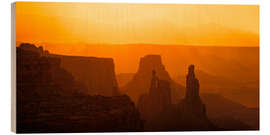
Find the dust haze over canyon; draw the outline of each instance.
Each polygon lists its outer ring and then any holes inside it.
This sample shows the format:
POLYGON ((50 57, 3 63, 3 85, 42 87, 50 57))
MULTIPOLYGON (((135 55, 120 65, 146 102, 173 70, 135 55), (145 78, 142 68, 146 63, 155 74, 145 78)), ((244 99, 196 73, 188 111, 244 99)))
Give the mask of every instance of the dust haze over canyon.
MULTIPOLYGON (((121 45, 109 45, 63 44, 41 43, 42 47, 37 48, 40 45, 24 44, 17 42, 17 58, 22 58, 18 60, 24 62, 19 64, 23 68, 18 77, 29 78, 26 80, 18 80, 20 84, 18 88, 25 91, 21 95, 27 94, 26 98, 20 97, 18 98, 26 104, 21 104, 21 111, 27 109, 32 101, 45 104, 45 105, 37 104, 35 112, 25 111, 30 115, 26 118, 34 119, 42 115, 44 124, 53 132, 65 132, 65 129, 54 131, 52 118, 56 118, 62 124, 68 121, 72 122, 66 126, 76 126, 71 132, 90 131, 169 131, 192 130, 236 130, 259 129, 259 47, 210 47, 166 45, 149 45, 143 44, 121 45), (93 127, 93 123, 97 122, 86 114, 90 112, 92 116, 96 115, 101 119, 99 123, 101 127, 93 127), (67 103, 70 104, 80 113, 71 112, 70 114, 63 111, 70 109, 63 106, 67 103), (63 117, 57 115, 52 112, 41 112, 40 107, 55 110, 59 114, 63 113, 63 117), (45 100, 48 95, 56 104, 56 106, 49 101, 45 100), (40 71, 34 71, 28 67, 36 66, 40 71), (28 86, 27 83, 37 83, 34 88, 28 86), (116 128, 111 122, 116 119, 118 120, 116 128), (82 107, 94 105, 94 109, 89 109, 82 107), (49 87, 43 88, 43 84, 54 84, 49 87), (92 126, 88 129, 79 127, 83 125, 92 126), (122 116, 127 111, 132 112, 126 116, 122 116), (108 115, 102 114, 105 110, 109 113, 108 115), (31 80, 31 77, 36 77, 36 80, 31 80), (32 98, 30 97, 41 97, 41 99, 32 98), (33 59, 27 63, 28 59, 33 59), (76 118, 72 117, 75 113, 76 118)), ((21 131, 32 132, 37 132, 30 129, 31 125, 27 119, 21 119, 21 123, 25 124, 27 127, 21 127, 21 131)), ((44 128, 36 126, 35 128, 45 130, 44 128)))
POLYGON ((139 63, 141 58, 149 54, 154 54, 162 56, 162 62, 170 76, 172 80, 182 85, 185 84, 184 76, 186 75, 188 66, 192 64, 196 65, 198 70, 196 71, 203 82, 204 82, 201 89, 202 93, 221 93, 228 98, 245 105, 249 107, 259 107, 259 47, 224 47, 202 46, 168 45, 142 44, 117 45, 103 44, 98 44, 94 45, 90 44, 64 44, 40 43, 43 47, 53 53, 72 56, 88 56, 95 57, 112 58, 115 65, 115 72, 119 87, 120 86, 124 86, 123 82, 127 83, 138 70, 139 63), (130 76, 124 76, 128 74, 130 76))
POLYGON ((121 3, 93 3, 15 2, 14 7, 15 21, 16 57, 16 133, 27 133, 120 132, 175 131, 213 131, 236 130, 259 130, 260 113, 259 94, 259 42, 260 34, 259 30, 260 10, 259 5, 217 5, 183 4, 143 4, 121 3))

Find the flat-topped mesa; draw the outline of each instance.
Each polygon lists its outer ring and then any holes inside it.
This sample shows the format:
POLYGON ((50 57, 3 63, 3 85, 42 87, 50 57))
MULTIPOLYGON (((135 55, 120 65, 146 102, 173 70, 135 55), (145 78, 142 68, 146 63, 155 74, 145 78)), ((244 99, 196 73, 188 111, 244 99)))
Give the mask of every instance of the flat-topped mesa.
POLYGON ((163 67, 161 60, 161 56, 160 55, 156 55, 150 54, 152 55, 147 55, 143 57, 141 57, 139 65, 139 72, 142 71, 151 71, 155 68, 153 67, 163 67))
POLYGON ((17 76, 16 82, 17 84, 17 98, 21 98, 20 96, 34 97, 37 95, 44 97, 48 97, 58 95, 67 96, 71 95, 75 93, 86 93, 86 88, 80 85, 76 82, 71 74, 59 66, 61 62, 59 58, 53 57, 47 57, 40 54, 44 52, 38 52, 39 48, 36 47, 30 44, 24 44, 23 47, 20 46, 16 48, 16 60, 17 70, 16 68, 17 76))
POLYGON ((161 56, 159 55, 155 55, 151 54, 153 55, 147 55, 141 58, 140 61, 139 68, 137 73, 142 74, 150 74, 148 75, 150 78, 152 70, 156 70, 155 71, 158 75, 159 78, 163 80, 171 80, 171 79, 168 73, 165 68, 165 67, 162 63, 161 56))
POLYGON ((118 89, 115 72, 114 62, 112 58, 102 58, 90 57, 72 56, 68 56, 60 55, 61 62, 61 66, 74 75, 75 79, 84 84, 87 86, 89 94, 93 95, 98 94, 96 95, 111 96, 115 96, 119 94, 118 89))
MULTIPOLYGON (((112 58, 99 58, 95 57, 77 56, 70 56, 54 54, 50 54, 47 50, 44 50, 42 46, 38 47, 37 47, 33 44, 27 43, 23 43, 19 45, 19 49, 27 50, 25 51, 27 52, 31 52, 27 54, 29 55, 33 55, 34 56, 29 56, 26 58, 31 59, 31 58, 36 59, 37 55, 39 57, 45 57, 47 58, 43 58, 45 62, 49 59, 52 70, 53 69, 62 68, 68 72, 71 73, 75 80, 79 83, 87 88, 87 93, 91 95, 115 96, 119 95, 118 85, 117 84, 114 65, 114 62, 112 58)), ((38 62, 42 64, 43 60, 38 62)), ((59 78, 61 78, 60 75, 59 78)))
POLYGON ((126 93, 126 94, 130 96, 135 103, 139 103, 137 101, 142 94, 144 94, 148 93, 150 86, 152 78, 153 71, 154 69, 154 81, 156 77, 157 78, 161 80, 165 80, 170 82, 170 84, 172 80, 169 74, 166 70, 164 65, 162 63, 161 56, 159 55, 146 55, 140 59, 139 67, 138 70, 130 81, 122 88, 126 93))

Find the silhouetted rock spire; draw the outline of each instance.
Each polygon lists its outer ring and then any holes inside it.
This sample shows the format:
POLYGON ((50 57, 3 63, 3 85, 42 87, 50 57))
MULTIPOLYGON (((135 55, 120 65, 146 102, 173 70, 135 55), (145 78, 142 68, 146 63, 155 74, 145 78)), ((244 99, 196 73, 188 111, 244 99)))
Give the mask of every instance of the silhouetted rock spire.
POLYGON ((184 99, 180 105, 183 107, 181 107, 183 110, 184 111, 190 112, 202 118, 206 118, 206 111, 205 106, 202 102, 200 98, 199 91, 199 80, 196 78, 194 70, 195 70, 195 66, 194 65, 190 65, 188 68, 188 74, 186 78, 186 95, 184 99))
POLYGON ((200 100, 199 91, 199 82, 195 75, 194 70, 195 69, 194 65, 190 65, 188 69, 188 74, 186 78, 186 94, 185 99, 189 102, 194 102, 200 100))
POLYGON ((147 120, 156 118, 159 114, 163 112, 167 107, 171 105, 171 93, 170 82, 166 80, 160 80, 156 75, 156 71, 154 70, 152 70, 152 77, 150 86, 149 93, 141 95, 138 102, 138 108, 140 112, 143 119, 147 120))
POLYGON ((150 94, 151 92, 151 90, 156 89, 158 86, 158 77, 156 76, 156 72, 154 69, 152 72, 152 77, 150 89, 150 94))
POLYGON ((186 95, 184 99, 180 100, 180 101, 177 105, 172 103, 171 95, 173 95, 171 92, 170 81, 159 79, 159 72, 156 73, 156 70, 152 70, 152 77, 149 90, 149 93, 141 95, 138 101, 138 108, 142 118, 145 122, 145 129, 148 131, 161 131, 165 129, 174 131, 179 130, 205 130, 216 129, 208 119, 206 115, 205 105, 201 102, 199 94, 199 82, 194 73, 194 65, 189 66, 189 71, 187 77, 186 95))

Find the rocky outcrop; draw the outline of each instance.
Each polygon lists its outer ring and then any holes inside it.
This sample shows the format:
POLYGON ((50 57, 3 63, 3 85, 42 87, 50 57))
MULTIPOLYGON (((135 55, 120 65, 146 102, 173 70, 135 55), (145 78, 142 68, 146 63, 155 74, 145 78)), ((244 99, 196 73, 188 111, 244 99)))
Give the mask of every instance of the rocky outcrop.
POLYGON ((180 108, 184 111, 186 111, 190 112, 199 117, 206 117, 206 110, 205 106, 202 102, 200 98, 199 92, 199 88, 200 88, 199 82, 195 75, 194 70, 195 69, 194 65, 190 65, 188 69, 188 74, 186 77, 186 93, 185 97, 180 104, 180 108))
POLYGON ((73 75, 77 81, 83 83, 88 89, 88 93, 92 95, 114 96, 119 95, 119 92, 116 78, 113 59, 111 58, 103 58, 89 57, 71 56, 57 55, 53 55, 60 58, 61 60, 61 66, 73 75))
POLYGON ((27 43, 21 43, 19 46, 21 49, 37 53, 42 56, 48 56, 49 52, 50 51, 44 50, 42 46, 37 47, 33 44, 27 43))
POLYGON ((156 75, 156 74, 155 70, 153 70, 151 83, 149 91, 149 93, 141 95, 138 102, 138 108, 141 115, 144 120, 154 119, 162 112, 171 105, 171 91, 169 82, 164 80, 160 80, 156 75))
POLYGON ((179 102, 181 103, 175 104, 171 103, 171 93, 170 86, 168 81, 159 80, 154 71, 153 71, 151 84, 150 87, 149 94, 145 94, 140 97, 138 104, 138 108, 140 112, 142 117, 145 121, 145 127, 144 127, 146 131, 176 131, 199 130, 218 130, 207 118, 204 104, 201 102, 199 94, 199 82, 196 78, 194 73, 193 75, 194 66, 190 66, 190 71, 187 77, 187 90, 186 95, 184 99, 179 102))
MULTIPOLYGON (((44 56, 49 58, 53 60, 50 61, 56 61, 54 60, 60 61, 57 66, 59 66, 67 72, 71 73, 71 74, 77 82, 82 84, 83 85, 87 88, 87 93, 91 95, 115 96, 116 96, 120 94, 118 88, 116 77, 114 69, 114 63, 112 58, 102 58, 90 57, 74 56, 70 56, 51 54, 46 50, 43 50, 43 46, 37 47, 34 46, 36 45, 32 45, 27 43, 23 43, 20 45, 20 49, 21 49, 33 52, 39 55, 40 56, 44 56)), ((58 76, 58 78, 60 77, 62 76, 58 76)))
POLYGON ((16 78, 17 94, 16 119, 17 117, 16 125, 18 133, 32 133, 65 132, 83 132, 128 131, 143 131, 143 121, 141 120, 139 112, 129 97, 125 95, 121 96, 107 97, 98 95, 92 96, 87 93, 87 88, 75 80, 71 73, 70 73, 60 66, 61 64, 61 59, 50 55, 46 56, 41 54, 45 52, 39 52, 35 46, 30 44, 25 45, 24 47, 17 47, 17 59, 16 68, 17 76, 16 78), (26 48, 32 48, 30 49, 24 49, 26 48))
MULTIPOLYGON (((36 94, 47 96, 56 94, 57 95, 70 95, 74 93, 86 93, 86 88, 78 82, 74 80, 74 77, 68 72, 64 69, 60 67, 61 59, 44 55, 45 51, 43 51, 42 46, 38 48, 31 44, 24 43, 19 47, 17 47, 17 57, 16 61, 17 67, 17 87, 24 92, 18 94, 25 94, 24 95, 37 93, 36 94)), ((46 55, 48 52, 46 50, 46 55)), ((20 95, 18 96, 24 96, 20 95)))
POLYGON ((140 60, 139 68, 136 74, 134 75, 132 80, 128 82, 125 86, 121 88, 126 94, 130 96, 132 100, 136 103, 138 103, 138 100, 141 95, 148 93, 149 89, 150 89, 150 85, 152 78, 152 71, 155 70, 156 74, 156 75, 160 80, 164 80, 169 82, 171 89, 172 97, 172 102, 179 102, 179 98, 184 97, 184 87, 174 82, 169 75, 169 74, 166 70, 164 65, 162 64, 161 57, 160 55, 147 55, 143 57, 140 60))

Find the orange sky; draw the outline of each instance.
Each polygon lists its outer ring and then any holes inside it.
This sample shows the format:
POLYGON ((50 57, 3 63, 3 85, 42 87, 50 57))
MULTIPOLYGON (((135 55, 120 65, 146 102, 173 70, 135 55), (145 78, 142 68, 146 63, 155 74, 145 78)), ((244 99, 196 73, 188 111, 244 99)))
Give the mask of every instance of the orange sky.
POLYGON ((193 45, 222 46, 259 46, 259 6, 251 5, 183 5, 179 4, 175 5, 169 4, 120 4, 88 3, 49 3, 27 2, 16 2, 16 35, 17 41, 37 43, 41 42, 62 43, 77 43, 98 44, 102 43, 111 44, 120 44, 139 43, 193 45))

